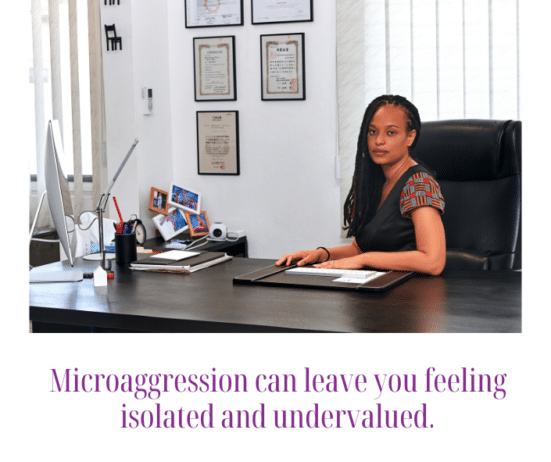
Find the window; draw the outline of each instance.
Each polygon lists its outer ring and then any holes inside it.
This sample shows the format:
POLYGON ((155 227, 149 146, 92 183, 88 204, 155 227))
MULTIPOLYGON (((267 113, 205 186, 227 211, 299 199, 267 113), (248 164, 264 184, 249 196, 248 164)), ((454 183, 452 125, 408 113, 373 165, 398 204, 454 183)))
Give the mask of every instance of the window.
POLYGON ((31 15, 33 19, 33 49, 30 56, 29 77, 31 99, 34 103, 34 120, 29 121, 35 128, 29 148, 30 173, 36 176, 38 168, 37 161, 43 154, 47 121, 53 118, 60 120, 65 156, 62 160, 64 172, 68 175, 74 175, 74 151, 79 152, 82 160, 82 174, 92 176, 92 167, 90 105, 90 79, 88 54, 88 20, 86 0, 75 0, 71 2, 76 11, 71 12, 71 19, 75 22, 74 31, 69 31, 69 0, 32 1, 31 15))

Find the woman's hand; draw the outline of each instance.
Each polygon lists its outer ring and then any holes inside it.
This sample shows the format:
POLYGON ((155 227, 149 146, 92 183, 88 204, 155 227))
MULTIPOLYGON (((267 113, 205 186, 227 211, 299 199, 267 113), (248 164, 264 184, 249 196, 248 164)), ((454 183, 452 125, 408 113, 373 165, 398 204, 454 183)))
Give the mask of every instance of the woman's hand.
POLYGON ((314 265, 315 267, 320 268, 327 268, 350 269, 363 269, 365 265, 361 261, 361 259, 356 256, 349 257, 336 260, 332 260, 322 263, 314 265))
POLYGON ((290 254, 284 255, 281 259, 276 262, 276 266, 288 266, 294 263, 298 266, 302 266, 322 261, 327 258, 327 253, 322 249, 317 249, 310 251, 300 251, 290 254))

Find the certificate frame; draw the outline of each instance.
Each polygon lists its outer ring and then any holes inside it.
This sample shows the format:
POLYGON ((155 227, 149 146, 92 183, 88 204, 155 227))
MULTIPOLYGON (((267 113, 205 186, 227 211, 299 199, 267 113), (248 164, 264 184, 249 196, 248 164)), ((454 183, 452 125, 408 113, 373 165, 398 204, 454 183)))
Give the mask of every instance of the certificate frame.
POLYGON ((251 0, 251 23, 254 25, 299 22, 311 22, 314 20, 313 13, 313 0, 291 0, 285 1, 277 0, 251 0), (280 11, 270 11, 270 4, 287 4, 288 8, 286 12, 280 11))
POLYGON ((194 68, 195 98, 195 102, 216 101, 233 101, 237 100, 236 81, 235 44, 235 36, 218 36, 214 37, 197 37, 193 38, 194 68), (213 70, 218 74, 214 76, 209 76, 213 70), (205 63, 208 57, 209 63, 205 63))
POLYGON ((234 26, 241 26, 244 24, 243 19, 243 0, 185 0, 185 28, 215 27, 234 26), (204 7, 205 11, 201 12, 204 7))
POLYGON ((197 165, 199 175, 240 175, 239 142, 239 111, 196 111, 197 129, 197 165), (216 139, 222 139, 218 143, 216 139))
POLYGON ((291 33, 289 34, 273 34, 260 36, 261 66, 261 100, 266 101, 281 101, 306 100, 305 73, 305 33, 291 33), (281 67, 279 73, 275 67, 281 67), (293 52, 296 57, 293 59, 293 52))

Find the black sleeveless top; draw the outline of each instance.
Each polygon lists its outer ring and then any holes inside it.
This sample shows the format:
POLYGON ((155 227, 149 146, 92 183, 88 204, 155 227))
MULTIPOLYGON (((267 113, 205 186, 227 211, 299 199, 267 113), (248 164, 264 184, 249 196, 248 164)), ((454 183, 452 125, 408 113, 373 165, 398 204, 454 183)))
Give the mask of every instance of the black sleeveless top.
POLYGON ((401 201, 407 196, 409 212, 415 207, 428 205, 434 207, 443 212, 445 204, 437 182, 432 178, 426 168, 420 165, 415 165, 407 170, 398 180, 372 219, 361 228, 355 239, 362 252, 375 251, 390 252, 416 250, 415 228, 412 221, 403 215, 400 209, 401 201))

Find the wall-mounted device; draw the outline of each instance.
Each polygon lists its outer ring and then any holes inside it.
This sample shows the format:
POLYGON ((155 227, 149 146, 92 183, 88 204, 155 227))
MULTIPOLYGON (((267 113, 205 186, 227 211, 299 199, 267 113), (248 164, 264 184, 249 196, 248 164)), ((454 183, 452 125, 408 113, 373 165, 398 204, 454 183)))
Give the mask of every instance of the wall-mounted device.
POLYGON ((144 115, 149 115, 153 113, 153 100, 152 89, 147 87, 143 87, 142 90, 142 107, 143 111, 142 111, 144 115))
POLYGON ((222 241, 226 240, 227 236, 227 228, 225 224, 219 222, 215 222, 210 228, 209 234, 210 240, 222 241))

